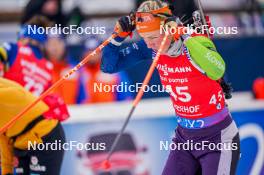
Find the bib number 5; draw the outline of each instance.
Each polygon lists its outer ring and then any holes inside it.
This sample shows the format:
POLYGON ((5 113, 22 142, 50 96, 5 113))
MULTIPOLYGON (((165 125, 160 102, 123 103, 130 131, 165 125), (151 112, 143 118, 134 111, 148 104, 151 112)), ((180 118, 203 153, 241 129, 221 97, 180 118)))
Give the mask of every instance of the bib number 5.
POLYGON ((171 86, 169 85, 167 86, 166 87, 166 92, 168 92, 175 100, 176 101, 178 100, 182 102, 186 102, 185 103, 190 101, 191 99, 191 95, 188 91, 188 86, 176 87, 175 86, 176 93, 173 91, 171 86))

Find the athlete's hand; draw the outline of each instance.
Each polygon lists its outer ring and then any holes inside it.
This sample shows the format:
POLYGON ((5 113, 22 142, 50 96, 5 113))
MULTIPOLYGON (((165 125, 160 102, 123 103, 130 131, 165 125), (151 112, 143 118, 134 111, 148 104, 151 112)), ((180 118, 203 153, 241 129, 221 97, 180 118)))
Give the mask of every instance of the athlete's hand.
POLYGON ((179 17, 173 16, 172 17, 168 17, 165 21, 165 29, 168 29, 170 33, 169 34, 173 35, 173 36, 175 40, 175 41, 179 40, 181 36, 187 33, 187 27, 184 27, 182 22, 180 21, 179 17))
POLYGON ((135 28, 135 15, 132 11, 128 16, 124 16, 120 18, 119 19, 116 24, 115 27, 114 31, 118 34, 118 36, 122 37, 123 38, 127 37, 128 35, 132 34, 132 33, 135 28))

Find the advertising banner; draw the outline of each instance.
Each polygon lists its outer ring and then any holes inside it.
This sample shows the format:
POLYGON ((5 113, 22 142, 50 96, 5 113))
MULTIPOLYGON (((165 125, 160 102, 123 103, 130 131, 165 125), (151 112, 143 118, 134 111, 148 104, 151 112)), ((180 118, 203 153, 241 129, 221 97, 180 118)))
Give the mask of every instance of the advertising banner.
MULTIPOLYGON (((136 119, 131 121, 117 148, 115 153, 112 158, 112 169, 108 174, 102 171, 100 164, 105 158, 106 154, 116 135, 122 125, 121 121, 98 122, 67 124, 64 125, 68 143, 72 143, 72 151, 66 151, 62 174, 81 175, 131 175, 160 175, 166 161, 169 151, 169 146, 174 135, 174 131, 176 127, 176 118, 173 116, 161 116, 157 118, 146 117, 145 119, 136 119), (85 143, 87 144, 85 149, 85 143), (88 149, 93 149, 92 151, 88 149)), ((233 112, 232 115, 239 128, 241 140, 241 159, 239 163, 237 174, 240 175, 250 175, 248 174, 260 175, 264 175, 264 110, 257 110, 255 111, 251 111, 233 112)))

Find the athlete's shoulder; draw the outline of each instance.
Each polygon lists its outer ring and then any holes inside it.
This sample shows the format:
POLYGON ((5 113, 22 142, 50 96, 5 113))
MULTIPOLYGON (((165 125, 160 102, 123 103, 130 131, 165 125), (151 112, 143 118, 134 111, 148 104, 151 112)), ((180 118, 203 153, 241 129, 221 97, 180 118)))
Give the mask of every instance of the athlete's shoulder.
POLYGON ((0 89, 3 88, 14 88, 23 89, 23 87, 17 83, 11 80, 5 79, 7 78, 1 78, 0 76, 0 89))
POLYGON ((19 84, 15 82, 4 78, 0 78, 0 104, 9 104, 11 101, 13 104, 17 103, 16 100, 20 100, 24 99, 25 95, 25 93, 23 87, 19 85, 19 84))
POLYGON ((136 47, 140 49, 140 51, 144 56, 144 57, 148 59, 153 57, 153 55, 154 51, 151 49, 147 47, 147 45, 143 39, 141 39, 137 42, 136 42, 134 47, 136 47))
MULTIPOLYGON (((37 97, 32 94, 32 93, 28 91, 22 86, 16 82, 5 78, 1 78, 0 76, 0 104, 14 104, 12 105, 20 104, 28 104, 34 101, 37 97)), ((46 105, 43 106, 43 104, 39 104, 39 106, 42 106, 46 108, 46 105)))
POLYGON ((215 51, 216 50, 216 46, 214 44, 212 40, 205 35, 199 34, 195 34, 197 35, 193 35, 192 38, 199 43, 203 45, 203 46, 215 51))

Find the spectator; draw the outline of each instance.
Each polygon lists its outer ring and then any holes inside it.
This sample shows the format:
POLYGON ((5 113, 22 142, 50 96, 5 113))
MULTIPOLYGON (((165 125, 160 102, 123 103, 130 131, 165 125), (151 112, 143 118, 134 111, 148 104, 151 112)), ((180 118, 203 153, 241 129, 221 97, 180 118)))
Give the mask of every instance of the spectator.
MULTIPOLYGON (((63 129, 59 122, 69 117, 69 114, 66 106, 61 99, 53 94, 48 94, 43 100, 44 104, 42 108, 35 108, 31 110, 37 110, 37 113, 29 114, 27 112, 23 119, 19 120, 15 123, 17 127, 12 127, 5 135, 1 135, 1 144, 2 174, 11 174, 13 171, 13 154, 19 159, 18 169, 25 174, 43 174, 55 175, 59 174, 64 152, 63 150, 48 152, 41 152, 41 150, 32 151, 28 146, 28 141, 36 141, 36 143, 51 142, 55 139, 61 140, 62 145, 65 141, 65 137, 63 129), (45 168, 45 170, 37 169, 28 165, 32 159, 38 160, 45 168)), ((48 27, 50 23, 48 19, 42 16, 33 16, 21 29, 17 43, 7 43, 2 47, 0 47, 0 62, 2 62, 4 66, 4 77, 14 81, 21 85, 22 87, 3 79, 1 79, 1 83, 8 89, 13 89, 9 87, 17 87, 15 94, 21 92, 26 97, 22 96, 24 100, 19 99, 15 100, 18 103, 23 103, 15 106, 7 113, 1 114, 2 116, 9 117, 4 120, 8 121, 11 120, 15 113, 17 115, 16 108, 19 112, 26 106, 36 100, 35 96, 39 96, 51 86, 52 82, 52 77, 51 73, 53 67, 52 63, 45 59, 44 54, 44 45, 47 39, 46 33, 31 33, 28 31, 30 27, 34 26, 38 27, 48 27), (30 96, 28 101, 26 96, 30 96), (21 89, 23 87, 26 90, 21 89)), ((11 92, 5 97, 4 101, 12 95, 19 97, 11 92)), ((12 101, 14 105, 16 104, 12 101)))
MULTIPOLYGON (((120 73, 112 74, 111 75, 101 72, 100 67, 101 57, 101 53, 93 57, 81 71, 81 79, 83 87, 83 90, 79 98, 82 104, 87 103, 109 102, 116 101, 127 100, 132 98, 132 94, 129 92, 119 92, 118 93, 116 89, 112 89, 115 90, 110 92, 104 90, 100 92, 98 87, 96 90, 95 86, 99 87, 100 86, 105 87, 107 86, 118 85, 122 82, 128 85, 129 83, 127 76, 124 72, 120 73)), ((86 43, 87 53, 88 54, 95 49, 95 47, 99 45, 99 41, 95 38, 90 38, 92 39, 88 39, 86 43)))
MULTIPOLYGON (((45 46, 47 58, 53 63, 54 67, 52 72, 53 82, 54 83, 57 81, 74 67, 75 63, 71 60, 69 55, 66 50, 66 47, 63 36, 50 35, 48 40, 45 46)), ((79 79, 79 74, 80 73, 76 72, 66 80, 65 80, 63 84, 55 90, 55 93, 59 94, 64 100, 66 104, 76 104, 80 86, 79 79)))
POLYGON ((62 1, 60 0, 30 0, 24 10, 24 14, 22 18, 22 24, 23 24, 35 15, 39 15, 46 16, 49 20, 53 21, 57 24, 61 24, 64 25, 65 23, 64 17, 62 13, 62 1))

